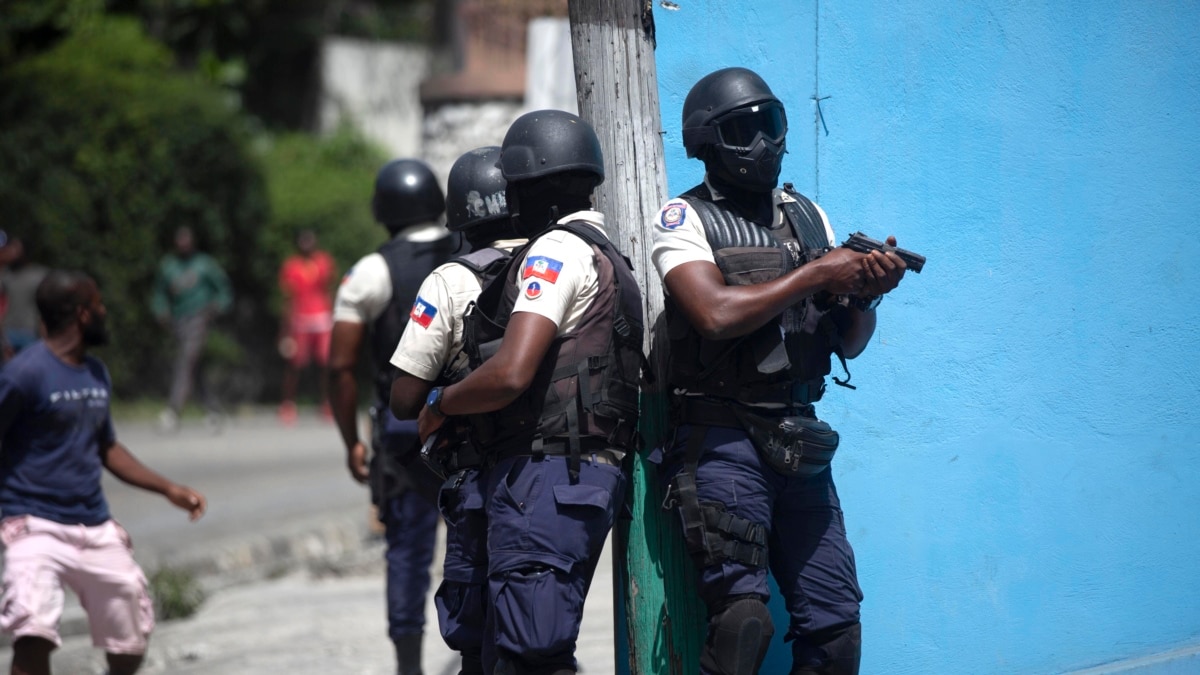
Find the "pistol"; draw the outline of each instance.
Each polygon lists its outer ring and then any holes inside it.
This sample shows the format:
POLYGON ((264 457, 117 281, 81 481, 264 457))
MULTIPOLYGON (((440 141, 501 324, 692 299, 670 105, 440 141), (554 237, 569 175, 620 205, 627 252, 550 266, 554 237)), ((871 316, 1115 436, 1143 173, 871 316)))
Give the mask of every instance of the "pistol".
POLYGON ((891 252, 895 254, 905 262, 909 271, 920 273, 926 261, 925 256, 900 248, 891 246, 885 243, 871 238, 860 232, 855 232, 844 242, 842 246, 861 253, 868 253, 872 251, 891 252))

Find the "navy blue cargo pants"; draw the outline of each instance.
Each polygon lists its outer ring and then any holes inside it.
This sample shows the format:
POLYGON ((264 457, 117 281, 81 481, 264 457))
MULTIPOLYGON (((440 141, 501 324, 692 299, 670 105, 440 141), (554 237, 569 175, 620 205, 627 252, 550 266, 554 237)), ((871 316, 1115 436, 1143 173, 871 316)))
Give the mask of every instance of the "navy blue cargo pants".
MULTIPOLYGON (((828 468, 813 476, 788 478, 772 470, 760 457, 742 429, 708 426, 695 478, 699 502, 720 502, 728 512, 761 525, 766 529, 769 566, 783 597, 790 618, 785 639, 791 642, 796 666, 810 661, 814 647, 804 639, 808 635, 858 622, 862 594, 858 584, 853 552, 848 541, 838 495, 828 468)), ((769 597, 766 569, 731 560, 698 569, 698 592, 711 611, 730 596, 757 595, 765 602, 769 597)), ((660 475, 665 488, 682 467, 685 449, 692 426, 682 425, 664 455, 660 475)))
POLYGON ((487 601, 487 525, 484 490, 487 475, 484 469, 463 469, 447 478, 439 494, 439 508, 446 525, 446 547, 443 570, 443 578, 435 597, 441 635, 448 646, 462 655, 462 675, 479 675, 483 673, 482 657, 487 601))
POLYGON ((437 601, 442 632, 450 646, 467 654, 465 647, 478 639, 484 672, 529 672, 576 669, 574 654, 583 612, 584 601, 606 539, 624 496, 626 481, 619 467, 587 455, 582 457, 578 482, 572 484, 565 456, 519 456, 501 460, 482 474, 449 480, 443 490, 442 509, 456 541, 447 543, 446 582, 439 590, 437 601))
MULTIPOLYGON (((438 515, 436 505, 412 488, 385 497, 380 505, 379 518, 385 527, 387 575, 386 584, 388 627, 389 636, 394 642, 403 637, 422 634, 425 621, 425 603, 430 583, 430 569, 434 552, 438 515)), ((393 419, 379 439, 380 451, 396 453, 411 447, 417 440, 416 421, 397 421, 393 419)))

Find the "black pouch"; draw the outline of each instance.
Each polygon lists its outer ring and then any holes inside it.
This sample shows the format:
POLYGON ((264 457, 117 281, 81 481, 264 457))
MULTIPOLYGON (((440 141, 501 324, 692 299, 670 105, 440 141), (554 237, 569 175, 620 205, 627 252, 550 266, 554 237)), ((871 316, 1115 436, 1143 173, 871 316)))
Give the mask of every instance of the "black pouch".
POLYGON ((760 284, 771 281, 792 269, 790 253, 784 248, 730 247, 717 250, 714 254, 714 259, 728 285, 739 286, 760 284))
POLYGON ((814 475, 828 467, 839 444, 839 434, 826 423, 816 418, 799 416, 768 417, 752 413, 739 406, 731 406, 732 410, 741 422, 752 442, 762 458, 779 474, 791 477, 814 475))

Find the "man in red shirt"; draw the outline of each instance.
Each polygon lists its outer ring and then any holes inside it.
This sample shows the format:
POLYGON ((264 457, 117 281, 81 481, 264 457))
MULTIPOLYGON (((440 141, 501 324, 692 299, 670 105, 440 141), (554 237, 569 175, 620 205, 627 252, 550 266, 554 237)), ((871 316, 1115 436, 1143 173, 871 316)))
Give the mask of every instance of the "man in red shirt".
MULTIPOLYGON (((279 349, 281 356, 287 361, 282 384, 282 401, 279 411, 280 420, 288 424, 294 423, 297 415, 295 401, 301 370, 313 362, 323 371, 327 364, 333 322, 331 292, 333 282, 336 277, 334 263, 330 255, 317 247, 317 237, 312 230, 303 230, 297 234, 296 244, 298 252, 285 260, 280 271, 279 283, 285 302, 282 316, 279 349)), ((330 414, 325 385, 326 379, 323 372, 318 377, 321 388, 321 412, 327 419, 330 414)))

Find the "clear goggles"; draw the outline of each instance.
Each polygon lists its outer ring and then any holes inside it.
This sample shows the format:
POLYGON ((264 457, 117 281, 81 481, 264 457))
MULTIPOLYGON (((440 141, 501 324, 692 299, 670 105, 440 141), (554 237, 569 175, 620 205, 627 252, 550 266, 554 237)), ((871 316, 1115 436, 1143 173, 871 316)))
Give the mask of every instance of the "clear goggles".
POLYGON ((786 115, 782 104, 775 100, 737 109, 723 115, 716 122, 717 134, 721 143, 732 149, 747 151, 752 148, 760 137, 770 143, 779 144, 783 142, 787 131, 786 115))

